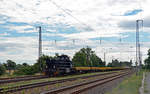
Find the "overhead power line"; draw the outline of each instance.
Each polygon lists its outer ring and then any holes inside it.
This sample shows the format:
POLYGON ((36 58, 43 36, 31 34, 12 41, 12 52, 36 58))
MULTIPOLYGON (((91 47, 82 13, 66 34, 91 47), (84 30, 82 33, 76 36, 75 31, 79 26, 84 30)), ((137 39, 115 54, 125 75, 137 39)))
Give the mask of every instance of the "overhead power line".
POLYGON ((65 13, 73 18, 81 24, 87 27, 89 27, 87 28, 94 31, 94 29, 85 23, 81 21, 74 16, 70 13, 68 12, 60 6, 53 1, 52 0, 48 0, 53 4, 59 9, 60 9, 65 13))

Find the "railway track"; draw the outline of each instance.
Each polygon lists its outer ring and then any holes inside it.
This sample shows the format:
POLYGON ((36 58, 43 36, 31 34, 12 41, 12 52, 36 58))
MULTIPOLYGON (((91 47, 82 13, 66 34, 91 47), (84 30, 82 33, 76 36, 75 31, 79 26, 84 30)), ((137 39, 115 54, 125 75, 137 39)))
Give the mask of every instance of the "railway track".
POLYGON ((20 77, 6 78, 0 78, 0 84, 10 83, 15 82, 23 81, 32 80, 38 79, 49 78, 46 76, 42 75, 39 75, 35 76, 28 76, 20 77))
POLYGON ((28 77, 33 77, 42 76, 40 75, 36 75, 32 76, 22 76, 16 77, 12 77, 0 78, 0 80, 6 80, 15 79, 28 77))
POLYGON ((97 86, 102 85, 111 81, 118 79, 127 75, 133 72, 131 72, 130 70, 130 72, 126 72, 113 75, 106 77, 100 78, 102 79, 98 79, 91 81, 85 82, 73 85, 60 88, 48 91, 46 91, 39 94, 79 94, 88 90, 97 86))
POLYGON ((12 92, 10 93, 20 91, 22 90, 25 90, 33 88, 40 87, 48 85, 51 85, 59 83, 63 83, 69 81, 74 81, 78 79, 86 79, 92 77, 103 76, 113 74, 119 73, 117 72, 112 72, 110 73, 106 73, 93 75, 80 77, 73 78, 69 78, 65 79, 52 81, 48 81, 36 83, 24 85, 12 87, 3 89, 3 88, 0 89, 0 93, 7 93, 12 92))
POLYGON ((9 83, 23 81, 34 80, 38 79, 49 78, 46 76, 42 75, 39 75, 35 76, 30 76, 16 77, 4 78, 0 78, 0 84, 4 84, 9 83))

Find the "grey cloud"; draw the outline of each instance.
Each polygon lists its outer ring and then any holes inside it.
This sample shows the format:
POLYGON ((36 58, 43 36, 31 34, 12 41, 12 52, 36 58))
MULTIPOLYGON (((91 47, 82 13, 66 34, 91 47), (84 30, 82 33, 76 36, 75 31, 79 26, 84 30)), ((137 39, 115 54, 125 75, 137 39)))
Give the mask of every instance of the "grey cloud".
POLYGON ((118 26, 124 29, 135 29, 135 25, 136 27, 135 22, 137 21, 122 21, 120 22, 119 22, 118 26))
POLYGON ((116 4, 121 4, 119 3, 124 4, 131 4, 137 2, 137 0, 108 0, 108 4, 111 6, 112 6, 116 4))
MULTIPOLYGON (((0 51, 2 52, 4 52, 9 51, 7 52, 16 51, 14 52, 19 51, 20 53, 19 49, 16 48, 23 48, 25 47, 21 44, 15 43, 0 43, 1 47, 0 45, 0 51), (14 50, 15 48, 16 50, 17 51, 14 50)), ((22 50, 21 52, 23 52, 22 50)))
MULTIPOLYGON (((135 29, 136 25, 136 21, 134 20, 130 20, 132 21, 122 21, 118 23, 118 25, 120 28, 127 29, 135 29)), ((149 28, 150 26, 150 17, 148 17, 144 19, 143 22, 144 27, 149 28)))
POLYGON ((144 23, 143 21, 144 24, 144 27, 150 27, 150 17, 146 17, 148 18, 144 19, 144 23))

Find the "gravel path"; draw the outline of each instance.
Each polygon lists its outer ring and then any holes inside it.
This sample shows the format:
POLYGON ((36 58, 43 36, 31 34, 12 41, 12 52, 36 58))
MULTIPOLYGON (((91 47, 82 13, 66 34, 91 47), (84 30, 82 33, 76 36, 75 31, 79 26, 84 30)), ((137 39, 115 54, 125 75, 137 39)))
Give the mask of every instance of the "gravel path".
POLYGON ((150 94, 150 72, 147 72, 146 75, 145 81, 146 87, 144 87, 144 94, 150 94))

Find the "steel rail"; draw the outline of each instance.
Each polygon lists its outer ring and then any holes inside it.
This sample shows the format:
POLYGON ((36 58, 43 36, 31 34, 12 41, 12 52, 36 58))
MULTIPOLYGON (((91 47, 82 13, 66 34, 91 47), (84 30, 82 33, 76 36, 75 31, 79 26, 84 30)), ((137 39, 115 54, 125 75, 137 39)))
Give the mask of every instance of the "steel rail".
POLYGON ((93 86, 79 90, 73 92, 72 94, 78 94, 84 91, 94 87, 98 85, 99 85, 109 82, 118 78, 120 78, 124 76, 129 74, 129 72, 125 73, 122 73, 111 76, 110 77, 106 77, 99 79, 93 81, 85 82, 78 84, 73 85, 60 88, 53 90, 48 91, 40 93, 41 94, 57 94, 61 92, 62 92, 75 88, 86 85, 97 82, 101 81, 101 83, 100 84, 96 84, 93 86))
MULTIPOLYGON (((52 85, 57 83, 61 83, 69 81, 74 81, 78 79, 84 79, 92 77, 101 76, 113 74, 117 73, 119 72, 111 72, 109 73, 105 73, 93 75, 78 77, 72 78, 60 79, 62 80, 48 81, 42 82, 30 84, 18 86, 7 88, 3 88, 5 89, 1 88, 0 91, 0 93, 2 93, 15 92, 20 91, 26 89, 28 89, 38 87, 49 85, 52 85)), ((126 71, 125 69, 124 71, 126 71)))
POLYGON ((23 81, 32 80, 39 79, 48 78, 48 76, 41 75, 39 76, 33 76, 21 77, 20 79, 20 77, 12 79, 8 79, 0 80, 0 84, 4 84, 9 83, 23 81))

